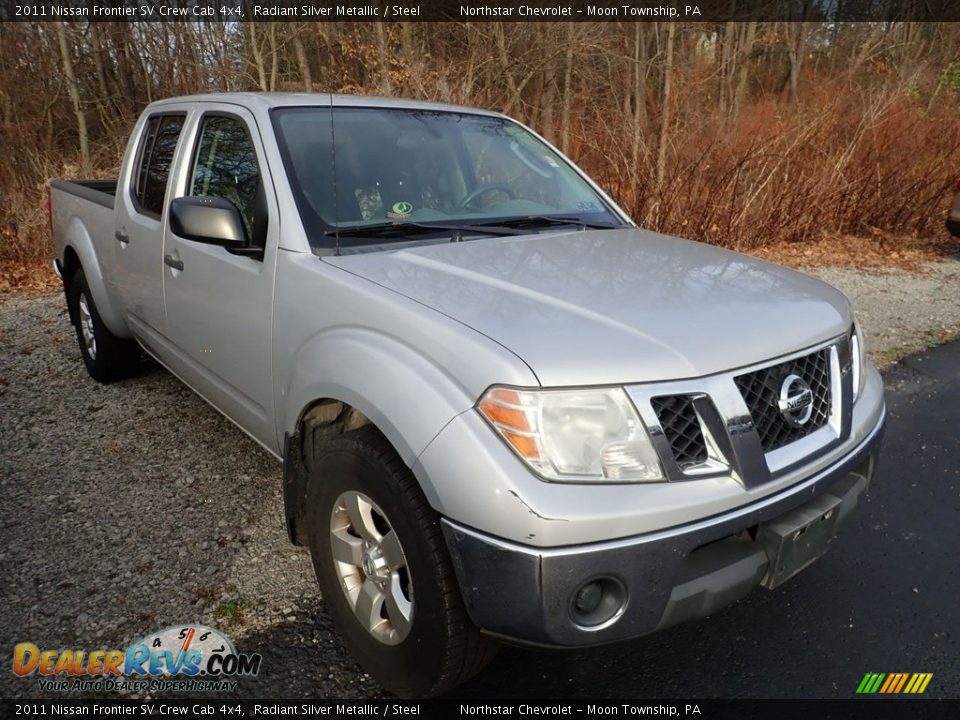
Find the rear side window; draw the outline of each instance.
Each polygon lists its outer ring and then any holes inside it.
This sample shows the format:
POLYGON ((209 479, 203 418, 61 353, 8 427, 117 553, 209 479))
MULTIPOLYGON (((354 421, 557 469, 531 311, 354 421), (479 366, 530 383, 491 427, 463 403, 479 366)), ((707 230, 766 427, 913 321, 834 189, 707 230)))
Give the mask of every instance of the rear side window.
POLYGON ((254 146, 243 121, 233 117, 212 115, 203 118, 192 173, 189 194, 195 196, 210 196, 224 198, 234 203, 240 211, 249 237, 254 236, 258 218, 258 196, 260 181, 260 172, 254 146))
POLYGON ((161 214, 167 183, 176 146, 184 123, 185 115, 163 115, 150 117, 145 129, 134 191, 134 195, 141 212, 157 216, 161 214))

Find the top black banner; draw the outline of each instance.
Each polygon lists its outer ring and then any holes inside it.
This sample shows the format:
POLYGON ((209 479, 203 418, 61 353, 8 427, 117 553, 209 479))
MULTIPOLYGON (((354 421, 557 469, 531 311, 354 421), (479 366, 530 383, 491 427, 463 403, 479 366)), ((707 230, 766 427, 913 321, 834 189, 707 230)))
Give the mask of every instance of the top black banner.
POLYGON ((561 21, 638 22, 676 21, 689 22, 762 21, 799 22, 839 22, 960 21, 960 0, 681 0, 469 0, 398 0, 392 3, 368 0, 156 0, 0 0, 0 22, 47 22, 68 21, 91 22, 183 22, 310 21, 321 22, 354 21, 409 21, 418 22, 455 21, 501 21, 528 22, 561 21))

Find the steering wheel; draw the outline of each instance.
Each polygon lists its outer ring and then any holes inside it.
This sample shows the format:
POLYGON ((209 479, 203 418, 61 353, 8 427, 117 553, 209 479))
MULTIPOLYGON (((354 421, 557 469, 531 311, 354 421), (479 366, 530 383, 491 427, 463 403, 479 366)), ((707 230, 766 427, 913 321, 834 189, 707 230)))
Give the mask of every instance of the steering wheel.
POLYGON ((511 200, 516 199, 514 193, 507 187, 503 185, 490 185, 478 188, 467 194, 459 204, 459 207, 470 207, 474 201, 486 194, 491 192, 498 191, 503 193, 511 200))

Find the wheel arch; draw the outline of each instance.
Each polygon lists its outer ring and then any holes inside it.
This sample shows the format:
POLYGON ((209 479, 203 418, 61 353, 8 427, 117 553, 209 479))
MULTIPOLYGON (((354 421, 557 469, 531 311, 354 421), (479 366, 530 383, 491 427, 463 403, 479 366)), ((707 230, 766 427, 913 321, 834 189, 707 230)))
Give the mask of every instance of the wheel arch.
POLYGON ((122 338, 130 338, 131 334, 126 322, 105 281, 99 255, 94 241, 82 221, 77 217, 72 217, 69 222, 66 234, 67 241, 64 246, 62 272, 65 292, 69 290, 70 284, 78 271, 82 269, 89 289, 102 321, 113 334, 122 338))
POLYGON ((368 427, 382 435, 408 468, 412 471, 419 485, 433 507, 437 507, 436 489, 422 478, 414 455, 410 460, 405 458, 391 437, 396 432, 386 432, 362 410, 340 399, 333 397, 315 399, 303 409, 295 426, 295 432, 285 432, 283 446, 283 493, 285 520, 288 537, 293 544, 306 547, 306 497, 312 458, 316 449, 323 445, 324 439, 368 427))
POLYGON ((287 432, 284 437, 283 450, 283 490, 285 521, 289 540, 296 545, 306 546, 306 496, 311 460, 315 447, 327 437, 373 424, 363 413, 349 404, 336 398, 328 397, 314 400, 305 406, 298 416, 294 432, 287 432))
MULTIPOLYGON (((284 505, 289 537, 295 544, 302 544, 303 509, 310 458, 326 436, 336 435, 370 425, 383 435, 408 468, 415 468, 417 458, 442 429, 456 416, 473 405, 475 398, 450 375, 409 345, 380 333, 358 328, 341 328, 319 334, 305 344, 293 359, 290 381, 281 396, 289 398, 283 416, 284 505)), ((437 489, 418 476, 418 482, 431 505, 438 506, 437 489)))

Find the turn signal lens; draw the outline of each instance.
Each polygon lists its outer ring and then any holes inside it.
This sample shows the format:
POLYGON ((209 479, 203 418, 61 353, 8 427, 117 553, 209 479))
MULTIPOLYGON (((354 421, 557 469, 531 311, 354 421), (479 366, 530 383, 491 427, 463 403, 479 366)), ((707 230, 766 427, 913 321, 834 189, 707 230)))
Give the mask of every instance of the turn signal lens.
POLYGON ((521 457, 529 461, 538 461, 540 458, 540 453, 537 441, 535 437, 528 435, 522 435, 503 430, 501 434, 521 457))
POLYGON ((478 408, 483 416, 499 431, 501 435, 524 460, 531 461, 539 460, 541 455, 536 435, 536 417, 531 406, 523 404, 523 399, 518 391, 507 388, 492 388, 479 403, 478 408))
POLYGON ((499 390, 481 402, 481 410, 488 420, 506 428, 512 428, 525 432, 532 431, 527 414, 521 405, 516 392, 508 390, 499 390))

